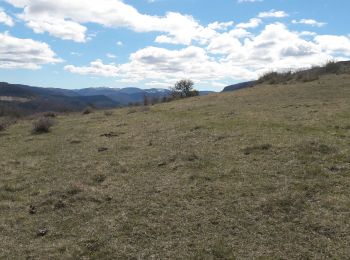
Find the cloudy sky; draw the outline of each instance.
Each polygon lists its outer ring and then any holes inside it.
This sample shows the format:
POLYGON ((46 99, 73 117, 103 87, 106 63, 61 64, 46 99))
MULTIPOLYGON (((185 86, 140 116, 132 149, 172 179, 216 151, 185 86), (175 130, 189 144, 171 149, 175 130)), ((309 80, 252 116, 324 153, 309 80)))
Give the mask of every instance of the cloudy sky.
POLYGON ((50 87, 73 88, 96 87, 102 86, 115 87, 167 88, 179 79, 188 78, 194 80, 199 90, 220 90, 226 85, 255 78, 267 71, 303 68, 324 63, 330 60, 350 60, 350 20, 349 15, 350 1, 344 0, 138 0, 0 0, 0 81, 50 87))

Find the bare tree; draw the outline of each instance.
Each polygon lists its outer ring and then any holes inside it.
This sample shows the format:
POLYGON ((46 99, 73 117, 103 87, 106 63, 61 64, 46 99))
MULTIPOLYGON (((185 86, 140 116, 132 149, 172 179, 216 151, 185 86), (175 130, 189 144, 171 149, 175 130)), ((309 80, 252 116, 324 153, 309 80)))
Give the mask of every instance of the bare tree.
MULTIPOLYGON (((178 95, 180 95, 180 97, 185 97, 198 96, 199 94, 199 92, 193 88, 194 84, 195 83, 191 80, 187 79, 185 79, 178 81, 175 85, 173 91, 177 92, 178 95)), ((173 93, 173 96, 176 96, 176 93, 173 93)))

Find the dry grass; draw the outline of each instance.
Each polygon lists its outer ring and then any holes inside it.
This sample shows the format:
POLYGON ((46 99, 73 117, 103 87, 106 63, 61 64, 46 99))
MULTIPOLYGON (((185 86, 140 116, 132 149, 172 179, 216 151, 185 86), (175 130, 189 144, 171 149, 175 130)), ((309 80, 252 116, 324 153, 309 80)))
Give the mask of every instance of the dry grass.
POLYGON ((28 130, 32 122, 22 121, 10 127, 6 135, 0 136, 0 259, 177 259, 302 259, 346 259, 350 254, 350 178, 350 100, 349 75, 329 75, 320 77, 320 81, 285 86, 269 85, 223 94, 192 98, 154 106, 148 113, 128 113, 128 108, 114 111, 113 115, 106 117, 102 111, 84 116, 78 114, 57 116, 58 123, 51 135, 31 135, 28 130), (97 152, 102 146, 109 149, 103 152, 97 152))

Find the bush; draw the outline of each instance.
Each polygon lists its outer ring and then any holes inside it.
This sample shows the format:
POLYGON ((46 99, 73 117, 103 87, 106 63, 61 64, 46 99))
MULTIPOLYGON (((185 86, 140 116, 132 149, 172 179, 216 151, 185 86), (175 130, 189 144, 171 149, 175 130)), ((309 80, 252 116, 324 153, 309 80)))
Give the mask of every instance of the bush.
POLYGON ((16 123, 16 120, 13 118, 7 117, 3 117, 5 118, 0 118, 0 132, 4 131, 11 125, 16 123))
POLYGON ((258 83, 277 84, 287 83, 289 81, 293 79, 293 73, 290 71, 286 72, 281 72, 283 73, 274 72, 270 72, 266 73, 258 79, 258 83))
POLYGON ((148 96, 144 95, 143 100, 143 104, 144 106, 148 106, 150 102, 148 96))
POLYGON ((94 109, 91 107, 87 107, 83 110, 82 114, 86 115, 89 114, 93 113, 94 109))
POLYGON ((38 133, 36 134, 43 133, 47 133, 49 132, 51 127, 54 125, 54 121, 50 118, 45 117, 41 118, 37 121, 33 123, 33 133, 38 133))
POLYGON ((107 110, 108 111, 104 111, 104 115, 107 116, 112 116, 113 115, 113 111, 107 110))
POLYGON ((326 74, 336 74, 340 72, 341 68, 341 64, 334 61, 329 61, 323 68, 323 72, 326 74))
POLYGON ((7 127, 7 124, 4 122, 0 122, 0 132, 5 131, 7 127))
POLYGON ((57 116, 55 112, 48 111, 50 112, 46 112, 42 115, 45 117, 49 117, 54 118, 57 116))

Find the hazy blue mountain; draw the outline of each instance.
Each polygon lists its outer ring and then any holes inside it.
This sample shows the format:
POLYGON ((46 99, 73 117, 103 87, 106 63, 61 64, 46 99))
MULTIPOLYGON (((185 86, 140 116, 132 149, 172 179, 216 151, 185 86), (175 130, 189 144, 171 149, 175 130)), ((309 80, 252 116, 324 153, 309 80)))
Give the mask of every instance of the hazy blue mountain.
POLYGON ((256 81, 247 81, 249 82, 244 82, 232 85, 225 87, 223 91, 222 92, 234 91, 237 90, 245 88, 252 87, 258 82, 256 81))

